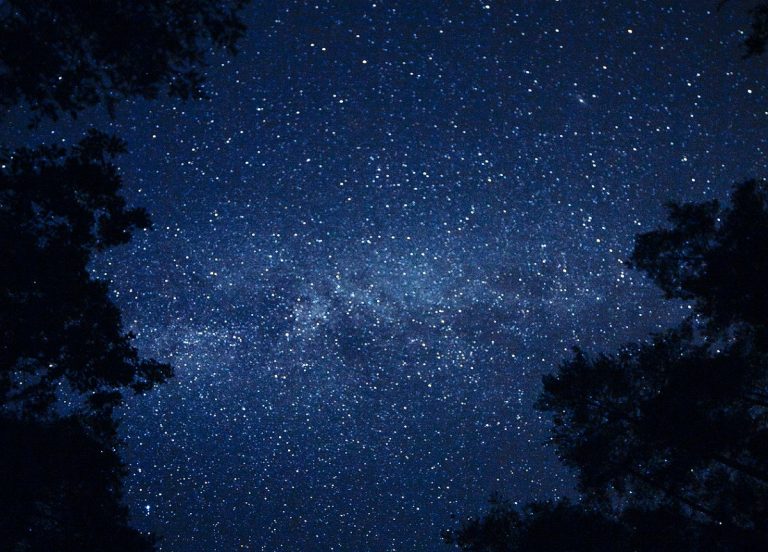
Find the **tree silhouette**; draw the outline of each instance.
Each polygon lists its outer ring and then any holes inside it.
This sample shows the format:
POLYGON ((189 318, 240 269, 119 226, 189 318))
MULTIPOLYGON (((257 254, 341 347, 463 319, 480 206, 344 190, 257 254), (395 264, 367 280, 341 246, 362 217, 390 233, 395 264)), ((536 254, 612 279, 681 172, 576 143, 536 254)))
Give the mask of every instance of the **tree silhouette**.
POLYGON ((610 518, 595 510, 576 505, 566 500, 555 502, 533 503, 519 510, 506 501, 494 496, 488 513, 481 518, 473 518, 466 521, 459 530, 444 532, 443 538, 446 543, 454 545, 467 552, 621 552, 640 548, 630 548, 633 543, 627 527, 618 521, 610 518))
POLYGON ((128 511, 121 503, 124 468, 117 452, 119 445, 113 411, 125 391, 143 392, 171 376, 171 366, 140 358, 121 322, 119 310, 110 299, 106 283, 94 279, 87 270, 94 253, 128 241, 134 230, 149 226, 145 211, 128 208, 119 193, 123 182, 111 160, 124 149, 121 141, 93 131, 74 148, 44 147, 17 151, 0 160, 0 264, 0 473, 4 474, 0 494, 0 548, 4 550, 93 550, 130 551, 152 550, 154 540, 127 526, 128 511))
POLYGON ((764 53, 766 49, 766 44, 768 44, 768 4, 764 3, 753 8, 752 13, 752 20, 751 31, 748 37, 745 41, 745 45, 747 49, 745 56, 760 55, 764 53))
POLYGON ((182 98, 202 97, 203 81, 200 68, 209 50, 220 47, 234 53, 236 43, 245 30, 239 15, 248 0, 35 0, 6 0, 0 4, 0 104, 6 110, 22 102, 26 103, 36 123, 42 117, 56 119, 63 114, 75 115, 86 108, 104 102, 112 113, 118 100, 133 97, 154 99, 163 91, 182 98))
POLYGON ((607 514, 581 503, 572 503, 566 500, 530 504, 521 509, 516 509, 506 502, 494 500, 487 514, 479 518, 472 518, 464 522, 459 529, 443 532, 443 541, 467 552, 680 552, 727 552, 764 549, 765 542, 752 532, 711 523, 694 523, 680 511, 662 507, 647 509, 628 508, 615 515, 607 514))
MULTIPOLYGON (((520 511, 495 498, 487 515, 468 519, 459 528, 444 532, 444 540, 468 552, 527 551, 599 551, 606 550, 719 552, 766 549, 768 539, 768 183, 750 180, 734 188, 728 209, 716 201, 668 206, 670 227, 637 236, 629 266, 644 271, 668 298, 693 302, 693 314, 675 329, 653 336, 651 342, 626 345, 616 354, 592 357, 576 347, 573 358, 560 364, 556 374, 543 377, 544 388, 536 406, 554 416, 552 440, 562 461, 576 471, 581 502, 531 503, 520 511), (592 534, 595 528, 611 537, 602 543, 577 536, 570 540, 552 540, 556 533, 592 534)), ((750 8, 751 26, 744 43, 746 58, 764 54, 768 45, 768 1, 762 0, 750 8)), ((718 10, 730 2, 720 0, 718 10)))
POLYGON ((768 306, 768 291, 764 284, 768 275, 768 245, 764 237, 768 227, 768 200, 765 183, 749 181, 734 189, 731 208, 721 210, 717 202, 670 207, 670 219, 675 226, 670 230, 660 230, 639 236, 631 261, 632 265, 646 272, 665 293, 668 298, 677 298, 696 301, 696 311, 709 320, 709 332, 724 332, 733 326, 757 329, 765 329, 768 306))
POLYGON ((93 253, 128 241, 134 229, 147 227, 150 221, 142 209, 128 209, 119 193, 122 181, 111 159, 123 149, 122 141, 93 131, 69 152, 56 146, 20 150, 2 160, 0 174, 0 243, 3 253, 0 272, 0 404, 27 414, 50 415, 63 381, 70 390, 86 397, 85 407, 104 407, 119 401, 121 387, 143 392, 171 375, 169 365, 141 359, 131 343, 131 336, 122 330, 119 311, 109 297, 106 283, 93 279, 87 269, 93 253))
MULTIPOLYGON (((95 254, 128 241, 134 231, 149 227, 149 218, 143 210, 129 208, 120 193, 122 178, 113 162, 125 145, 119 139, 92 130, 72 149, 53 146, 0 151, 0 405, 0 549, 12 551, 84 551, 140 552, 154 550, 154 539, 129 527, 127 509, 122 502, 122 482, 127 470, 121 462, 114 409, 128 392, 143 393, 173 375, 169 365, 141 358, 121 322, 120 311, 109 297, 107 283, 93 278, 87 269, 95 254)), ((232 53, 245 28, 238 16, 248 0, 39 0, 0 0, 0 110, 5 114, 18 105, 35 126, 43 118, 73 117, 88 107, 104 104, 112 116, 117 102, 129 98, 154 99, 164 92, 184 99, 204 96, 201 68, 206 54, 220 47, 232 53)))
POLYGON ((678 327, 654 336, 649 342, 626 345, 616 354, 591 356, 579 349, 551 375, 545 376, 538 407, 553 414, 553 440, 561 460, 576 471, 581 502, 531 505, 519 512, 495 504, 485 518, 470 520, 447 537, 465 550, 610 550, 611 543, 620 543, 619 550, 736 550, 765 548, 768 539, 768 308, 768 184, 750 180, 734 188, 729 208, 714 202, 669 206, 671 227, 639 235, 629 265, 646 272, 670 299, 691 300, 694 313, 678 327), (588 540, 578 523, 599 535, 613 535, 605 544, 588 540), (576 531, 579 537, 555 538, 558 528, 561 533, 576 531))
MULTIPOLYGON (((768 44, 768 1, 763 0, 753 4, 749 11, 751 19, 750 31, 744 41, 745 51, 744 58, 758 55, 762 55, 765 51, 768 44)), ((720 0, 717 5, 718 11, 731 2, 731 0, 720 0)))
POLYGON ((0 417, 0 473, 2 477, 0 488, 0 542, 3 550, 38 552, 80 552, 86 550, 120 552, 147 552, 154 549, 154 539, 128 526, 128 510, 122 503, 121 482, 125 469, 115 449, 105 445, 103 439, 94 435, 75 416, 46 421, 0 417))

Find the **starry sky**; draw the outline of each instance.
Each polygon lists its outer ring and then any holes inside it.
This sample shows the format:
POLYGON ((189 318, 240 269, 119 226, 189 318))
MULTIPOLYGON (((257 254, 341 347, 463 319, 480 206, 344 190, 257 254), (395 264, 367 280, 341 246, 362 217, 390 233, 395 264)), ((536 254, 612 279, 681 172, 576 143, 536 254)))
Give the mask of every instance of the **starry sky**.
POLYGON ((764 61, 741 59, 740 44, 748 19, 740 4, 715 12, 716 0, 346 1, 256 1, 245 14, 249 30, 235 59, 214 55, 206 72, 209 101, 138 101, 121 106, 114 121, 97 111, 70 125, 44 124, 29 138, 21 126, 3 131, 20 140, 70 143, 90 124, 126 138, 130 152, 119 160, 131 203, 149 208, 155 227, 95 262, 93 273, 107 280, 142 353, 175 364, 174 380, 125 406, 122 427, 131 474, 126 491, 136 525, 162 535, 162 551, 445 551, 438 534, 462 516, 477 513, 494 490, 521 502, 572 494, 573 480, 545 443, 550 421, 532 408, 545 375, 576 346, 603 352, 676 322, 689 311, 687 304, 665 303, 644 277, 624 267, 634 236, 663 222, 665 201, 725 198, 732 183, 765 175, 764 61))

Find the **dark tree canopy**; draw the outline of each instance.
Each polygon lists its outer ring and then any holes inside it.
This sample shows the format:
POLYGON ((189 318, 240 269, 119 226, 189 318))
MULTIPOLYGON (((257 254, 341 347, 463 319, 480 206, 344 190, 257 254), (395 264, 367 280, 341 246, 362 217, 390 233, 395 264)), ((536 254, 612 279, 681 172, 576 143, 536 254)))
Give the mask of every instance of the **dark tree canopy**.
MULTIPOLYGON (((130 528, 128 512, 122 501, 122 483, 127 471, 120 458, 114 407, 120 403, 125 392, 143 393, 173 375, 169 365, 141 358, 122 325, 120 312, 109 296, 107 283, 93 278, 88 269, 95 254, 129 241, 134 231, 150 226, 146 211, 128 207, 121 194, 122 178, 113 160, 125 147, 119 139, 92 130, 80 143, 69 149, 52 146, 16 150, 0 149, 0 463, 0 549, 21 552, 75 551, 148 552, 155 549, 155 539, 130 528)), ((0 117, 18 106, 34 127, 42 118, 57 119, 103 103, 112 116, 117 102, 131 98, 153 99, 164 93, 184 99, 204 97, 202 72, 205 56, 219 48, 232 53, 245 28, 239 17, 247 0, 0 0, 0 117)))
POLYGON ((584 509, 567 501, 539 503, 531 504, 519 511, 508 502, 495 497, 491 499, 490 511, 483 518, 473 518, 465 522, 459 530, 443 532, 443 538, 446 543, 455 545, 465 552, 585 552, 589 551, 620 552, 627 550, 628 539, 622 526, 595 511, 584 509))
POLYGON ((540 407, 555 414, 554 441, 563 460, 578 470, 581 491, 604 504, 663 503, 687 508, 693 514, 718 522, 765 531, 768 512, 768 345, 765 338, 768 321, 768 205, 765 183, 749 181, 734 189, 730 208, 722 209, 715 203, 670 206, 671 227, 638 236, 631 264, 647 272, 669 297, 692 300, 694 315, 677 329, 656 336, 651 343, 626 347, 616 356, 599 355, 593 359, 579 350, 573 359, 562 364, 555 375, 545 377, 540 407))
MULTIPOLYGON (((746 58, 762 55, 766 50, 768 43, 768 1, 764 0, 750 0, 748 11, 751 20, 750 27, 743 45, 745 49, 744 56, 746 58)), ((731 3, 740 7, 745 3, 743 0, 720 0, 717 4, 718 11, 731 3)))
POLYGON ((623 346, 617 354, 590 355, 579 349, 551 375, 545 377, 538 407, 553 414, 553 442, 562 461, 577 473, 581 503, 532 504, 520 512, 496 503, 486 517, 469 520, 457 531, 448 534, 449 541, 468 551, 653 550, 725 551, 763 549, 768 545, 768 184, 752 180, 735 187, 728 208, 713 202, 669 206, 671 227, 639 235, 629 264, 647 273, 669 298, 691 301, 693 314, 676 328, 654 336, 649 342, 623 346), (604 543, 588 540, 591 533, 613 536, 604 543))
POLYGON ((768 44, 768 4, 760 4, 752 10, 752 20, 751 31, 748 37, 745 41, 745 45, 747 49, 746 56, 759 55, 763 54, 766 49, 766 44, 768 44))
MULTIPOLYGON (((496 499, 485 516, 468 519, 456 530, 445 532, 445 540, 467 552, 567 551, 728 552, 768 549, 768 183, 754 180, 735 186, 727 208, 716 201, 669 205, 669 227, 638 235, 629 265, 644 272, 664 293, 666 298, 691 302, 692 315, 675 328, 653 336, 646 342, 625 345, 617 353, 591 355, 579 349, 551 375, 545 376, 537 407, 553 415, 552 441, 561 460, 577 474, 580 502, 532 503, 520 510, 496 499)), ((768 46, 768 0, 754 0, 742 3, 720 0, 718 8, 733 4, 746 5, 752 22, 744 40, 745 58, 764 54, 768 46)))
POLYGON ((763 182, 748 181, 734 190, 729 208, 721 209, 717 202, 669 206, 672 229, 655 231, 639 236, 631 259, 632 265, 648 274, 668 297, 696 301, 696 311, 710 323, 710 331, 723 331, 733 326, 750 326, 756 329, 764 329, 767 323, 768 297, 768 239, 768 189, 763 182))
POLYGON ((75 115, 86 108, 104 102, 111 111, 119 100, 132 97, 155 98, 163 91, 182 98, 201 98, 203 80, 200 69, 208 52, 219 47, 234 53, 236 43, 245 30, 239 16, 246 0, 6 0, 0 3, 0 102, 5 111, 23 101, 36 119, 47 117, 56 119, 63 114, 75 115))
POLYGON ((0 246, 3 252, 0 273, 0 402, 8 408, 41 414, 50 413, 61 383, 65 381, 71 391, 85 395, 92 407, 116 402, 123 387, 143 392, 172 374, 169 366, 141 358, 131 343, 131 336, 123 331, 119 311, 110 298, 106 283, 93 279, 88 271, 88 264, 96 251, 127 242, 133 230, 148 226, 148 217, 142 209, 128 209, 120 193, 122 180, 111 160, 124 148, 119 140, 93 131, 70 151, 55 147, 25 149, 6 156, 0 171, 0 246))
POLYGON ((143 392, 171 376, 171 366, 140 358, 128 334, 123 330, 119 311, 108 295, 107 284, 91 277, 87 267, 96 252, 127 242, 134 230, 149 226, 145 211, 128 208, 119 192, 123 181, 112 161, 123 148, 122 141, 93 131, 74 148, 43 147, 7 153, 0 160, 0 428, 0 549, 12 551, 81 551, 140 552, 154 550, 154 539, 128 526, 128 509, 122 504, 122 479, 126 472, 118 453, 117 423, 112 414, 124 391, 143 392))
POLYGON ((74 552, 93 551, 126 552, 148 552, 154 550, 154 539, 128 526, 128 509, 122 504, 121 479, 126 473, 117 451, 105 445, 101 438, 92 434, 77 418, 69 417, 47 422, 0 417, 0 473, 2 477, 0 488, 0 547, 7 552, 74 552))
POLYGON ((519 510, 506 502, 494 500, 484 517, 468 519, 459 529, 443 532, 443 540, 465 552, 735 552, 764 549, 765 542, 750 531, 711 523, 692 523, 686 515, 678 510, 662 507, 649 509, 628 508, 616 515, 609 514, 581 503, 572 503, 567 500, 530 504, 519 510))
POLYGON ((753 395, 754 376, 765 369, 765 363, 735 350, 713 355, 705 346, 696 345, 691 334, 680 331, 657 337, 652 344, 626 349, 616 356, 601 356, 591 359, 581 352, 561 366, 557 374, 546 378, 540 406, 555 414, 553 439, 564 462, 577 470, 580 490, 589 499, 607 509, 621 504, 650 505, 660 503, 687 508, 693 514, 717 521, 752 527, 760 525, 768 509, 768 481, 765 450, 766 429, 764 400, 753 395))

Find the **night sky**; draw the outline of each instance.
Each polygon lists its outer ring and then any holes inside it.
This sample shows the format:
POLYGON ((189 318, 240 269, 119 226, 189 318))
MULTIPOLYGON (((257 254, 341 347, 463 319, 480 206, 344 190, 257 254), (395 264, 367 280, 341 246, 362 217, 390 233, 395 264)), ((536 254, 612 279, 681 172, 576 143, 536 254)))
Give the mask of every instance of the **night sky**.
POLYGON ((72 126, 45 123, 30 138, 19 124, 9 132, 19 141, 73 142, 90 123, 128 139, 129 154, 119 159, 131 203, 149 208, 155 226, 97 262, 93 273, 108 279, 142 354, 174 363, 176 378, 126 406, 122 428, 131 473, 127 495, 137 526, 162 535, 162 551, 437 551, 447 549, 438 535, 465 515, 476 514, 494 490, 521 502, 572 494, 573 480, 545 444, 550 420, 533 409, 542 377, 576 346, 604 352, 680 320, 689 306, 664 302, 646 279, 624 267, 635 235, 662 224, 665 201, 725 198, 732 183, 766 174, 765 60, 742 60, 740 43, 749 18, 738 1, 717 14, 715 0, 341 1, 257 2, 247 11, 248 32, 235 59, 215 55, 206 71, 209 100, 193 103, 139 101, 121 106, 113 123, 101 112, 87 115, 72 126))

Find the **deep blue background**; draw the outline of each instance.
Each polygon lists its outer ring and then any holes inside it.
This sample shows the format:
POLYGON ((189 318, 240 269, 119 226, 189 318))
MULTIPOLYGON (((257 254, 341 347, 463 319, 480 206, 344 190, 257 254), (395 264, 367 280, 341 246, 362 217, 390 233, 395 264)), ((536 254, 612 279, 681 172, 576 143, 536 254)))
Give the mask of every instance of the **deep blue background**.
POLYGON ((368 551, 443 550, 438 532, 455 524, 451 517, 476 513, 492 490, 521 501, 570 494, 573 482, 545 444, 549 421, 532 408, 541 380, 575 344, 592 351, 607 350, 681 319, 688 306, 664 303, 645 278, 623 267, 635 234, 662 223, 664 201, 723 198, 736 181, 765 174, 765 61, 740 59, 747 14, 735 4, 716 14, 711 1, 356 1, 258 2, 248 10, 249 33, 235 59, 214 56, 207 72, 210 100, 196 103, 138 102, 122 106, 114 123, 98 112, 74 124, 45 124, 30 137, 19 124, 9 131, 15 141, 72 141, 91 122, 127 138, 131 152, 120 160, 132 202, 149 208, 156 226, 97 263, 94 272, 108 279, 143 352, 174 363, 178 375, 170 384, 127 405, 123 427, 131 467, 127 496, 138 524, 163 535, 162 550, 368 551))

